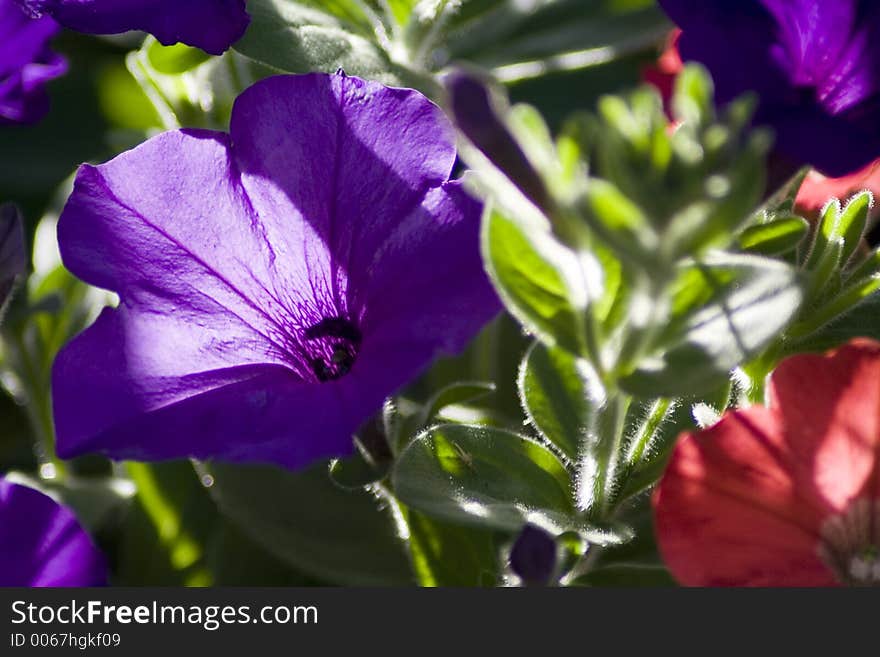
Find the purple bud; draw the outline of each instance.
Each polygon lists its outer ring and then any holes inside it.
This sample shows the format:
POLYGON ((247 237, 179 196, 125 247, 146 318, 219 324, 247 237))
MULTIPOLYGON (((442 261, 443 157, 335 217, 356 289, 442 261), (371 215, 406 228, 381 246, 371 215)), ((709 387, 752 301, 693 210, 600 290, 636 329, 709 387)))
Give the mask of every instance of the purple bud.
POLYGON ((520 533, 511 550, 509 560, 511 570, 527 585, 543 586, 548 584, 555 573, 557 562, 557 548, 554 537, 541 528, 531 524, 527 524, 520 533))
POLYGON ((0 307, 6 302, 18 277, 25 273, 27 265, 25 251, 23 224, 21 213, 15 205, 10 203, 0 205, 0 307))
POLYGON ((489 90, 484 82, 472 73, 459 69, 445 77, 445 85, 449 95, 449 102, 453 117, 460 131, 512 181, 519 187, 523 194, 539 207, 545 207, 547 203, 547 192, 540 177, 513 136, 493 108, 489 90))

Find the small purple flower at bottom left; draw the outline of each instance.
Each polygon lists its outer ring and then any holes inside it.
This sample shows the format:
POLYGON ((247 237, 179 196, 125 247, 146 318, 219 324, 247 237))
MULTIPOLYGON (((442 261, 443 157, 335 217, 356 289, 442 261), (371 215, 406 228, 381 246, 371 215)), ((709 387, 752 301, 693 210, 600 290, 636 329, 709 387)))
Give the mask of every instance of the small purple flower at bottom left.
POLYGON ((48 112, 49 102, 45 87, 47 82, 64 74, 67 70, 67 62, 63 57, 50 49, 49 42, 60 31, 60 26, 50 17, 33 18, 26 14, 14 0, 0 0, 0 123, 33 123, 40 120, 48 112))
POLYGON ((85 530, 81 527, 72 511, 41 492, 0 477, 0 586, 41 587, 72 587, 101 586, 107 584, 107 569, 104 557, 85 530))

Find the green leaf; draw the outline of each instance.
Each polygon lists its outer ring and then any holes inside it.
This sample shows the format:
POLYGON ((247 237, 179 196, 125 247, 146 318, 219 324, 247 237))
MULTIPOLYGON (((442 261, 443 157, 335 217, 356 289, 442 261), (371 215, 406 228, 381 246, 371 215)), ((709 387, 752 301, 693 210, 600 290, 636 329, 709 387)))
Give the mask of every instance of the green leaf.
MULTIPOLYGON (((863 286, 873 287, 873 291, 850 305, 848 309, 816 327, 812 313, 806 320, 811 327, 804 331, 804 336, 786 343, 785 354, 791 354, 809 351, 823 351, 837 347, 856 337, 866 337, 880 340, 880 291, 878 287, 880 280, 873 278, 855 284, 853 290, 860 293, 863 286)), ((793 332, 799 328, 799 323, 792 327, 793 332)))
POLYGON ((393 434, 394 428, 388 426, 389 418, 384 407, 383 413, 370 418, 359 427, 354 437, 355 452, 352 456, 341 459, 335 459, 330 462, 328 473, 331 481, 344 490, 350 491, 364 488, 385 478, 394 458, 394 450, 389 441, 393 434))
POLYGON ((119 549, 113 585, 217 586, 242 585, 302 586, 316 582, 295 571, 246 537, 219 513, 205 486, 211 478, 202 480, 189 460, 154 464, 127 463, 126 467, 137 489, 137 495, 130 501, 128 513, 120 527, 119 549))
POLYGON ((427 514, 453 522, 463 522, 513 531, 519 529, 528 518, 528 510, 549 510, 562 517, 573 513, 568 472, 554 454, 541 445, 522 436, 498 429, 448 424, 429 429, 412 442, 400 456, 391 476, 395 492, 404 503, 427 514))
POLYGON ((803 300, 803 286, 797 271, 784 263, 755 256, 715 253, 698 264, 682 265, 679 286, 673 299, 674 315, 659 342, 662 346, 640 364, 637 370, 621 379, 620 386, 632 394, 649 397, 670 397, 697 394, 722 384, 733 368, 757 354, 780 334, 796 315, 803 300))
MULTIPOLYGON (((669 456, 681 432, 696 428, 693 413, 695 404, 704 403, 696 398, 637 400, 628 408, 627 423, 627 440, 624 446, 624 457, 619 480, 619 488, 615 491, 616 499, 625 500, 643 492, 655 484, 663 474, 669 456)), ((724 411, 730 386, 727 382, 714 398, 704 397, 712 409, 724 411)))
POLYGON ((633 528, 635 532, 635 538, 624 544, 605 547, 601 550, 588 573, 577 578, 570 584, 577 586, 671 586, 676 584, 664 564, 657 549, 650 496, 643 495, 623 505, 618 513, 620 520, 633 528))
POLYGON ((708 123, 715 117, 714 100, 714 85, 710 74, 703 66, 696 64, 689 64, 682 69, 675 82, 673 101, 674 114, 677 121, 698 126, 708 123))
MULTIPOLYGON (((357 33, 369 38, 374 36, 374 25, 371 21, 372 13, 367 3, 360 0, 286 0, 281 4, 295 5, 310 11, 321 12, 338 20, 341 26, 348 31, 357 33)), ((252 5, 260 6, 259 1, 248 5, 249 12, 253 12, 252 5)))
MULTIPOLYGON (((732 241, 734 234, 751 215, 765 186, 765 167, 764 162, 769 141, 762 131, 751 133, 738 154, 723 171, 702 171, 704 180, 701 200, 690 204, 672 215, 662 238, 664 251, 677 259, 703 253, 709 249, 725 247, 732 241)), ((701 148, 705 151, 712 149, 710 136, 714 130, 721 134, 729 132, 726 127, 716 125, 707 129, 701 148)), ((700 170, 689 173, 697 181, 701 174, 700 170)), ((711 151, 705 158, 709 161, 713 160, 711 151)), ((727 147, 719 147, 719 151, 724 151, 727 147)))
POLYGON ((741 233, 738 240, 741 248, 753 254, 770 256, 783 254, 793 251, 803 240, 809 231, 809 222, 798 216, 790 215, 784 217, 776 218, 766 223, 749 227, 741 233))
POLYGON ((355 491, 382 480, 388 472, 389 464, 384 462, 380 463, 375 461, 364 450, 358 449, 355 454, 350 457, 332 460, 329 465, 328 474, 332 482, 347 491, 355 491))
POLYGON ((627 564, 623 563, 600 567, 583 576, 576 579, 571 585, 576 586, 613 587, 668 587, 677 586, 676 582, 666 567, 660 564, 627 564))
POLYGON ((216 508, 206 493, 190 462, 177 461, 158 464, 126 462, 126 469, 137 491, 123 529, 118 579, 119 584, 132 586, 141 585, 167 585, 208 586, 214 584, 214 576, 206 562, 205 547, 218 519, 216 508))
POLYGON ((539 226, 526 227, 520 222, 506 216, 490 205, 483 216, 482 249, 488 272, 507 309, 531 332, 547 344, 556 345, 578 354, 584 354, 584 320, 588 295, 582 269, 576 255, 553 238, 546 228, 539 226))
POLYGON ((834 267, 838 265, 839 258, 843 251, 843 243, 842 236, 838 230, 841 211, 841 205, 839 199, 833 198, 825 205, 822 211, 822 216, 819 221, 819 229, 815 233, 809 254, 804 264, 805 269, 812 272, 822 269, 828 269, 827 262, 835 262, 834 267), (829 257, 827 251, 833 246, 837 247, 838 253, 829 257))
POLYGON ((464 0, 460 9, 451 18, 443 45, 450 59, 471 61, 484 67, 493 68, 500 80, 515 81, 541 76, 558 70, 575 70, 608 62, 634 52, 652 50, 670 28, 668 21, 652 0, 606 0, 586 3, 581 0, 551 0, 543 2, 517 3, 501 0, 464 0))
POLYGON ((521 403, 530 421, 543 437, 560 449, 570 460, 576 461, 586 436, 590 429, 596 408, 604 403, 605 392, 600 381, 588 362, 560 349, 548 347, 539 342, 534 342, 522 362, 518 379, 521 403))
POLYGON ((312 578, 293 569, 286 563, 276 557, 248 537, 229 520, 220 516, 206 548, 207 564, 214 575, 214 586, 268 586, 277 587, 326 585, 326 582, 312 578))
POLYGON ((499 429, 459 425, 441 425, 425 432, 409 445, 396 462, 392 477, 394 491, 404 504, 443 521, 514 532, 530 521, 559 531, 578 530, 597 542, 622 540, 612 532, 588 526, 578 518, 572 500, 570 475, 554 454, 540 444, 522 436, 499 429))
POLYGON ((522 149, 530 163, 546 178, 551 179, 559 173, 559 160, 552 134, 543 117, 535 107, 525 104, 517 104, 512 106, 505 117, 505 121, 514 139, 522 149))
POLYGON ((641 208, 625 196, 617 186, 602 179, 594 179, 590 182, 585 198, 585 216, 593 229, 619 256, 633 266, 650 268, 654 265, 659 245, 659 237, 653 228, 649 219, 643 212, 641 208))
POLYGON ((162 127, 169 129, 181 127, 195 127, 222 130, 227 130, 234 101, 248 87, 260 79, 276 74, 278 71, 231 50, 218 57, 209 57, 198 63, 193 57, 177 66, 156 52, 165 52, 155 38, 149 36, 139 50, 130 52, 125 59, 127 69, 153 107, 162 127), (170 70, 161 70, 154 65, 156 59, 163 68, 170 70), (181 71, 173 69, 191 66, 181 71))
MULTIPOLYGON (((866 230, 871 209, 873 205, 873 194, 869 191, 864 191, 851 197, 839 215, 827 238, 831 240, 838 236, 843 238, 844 246, 840 262, 845 266, 857 249, 866 230)), ((825 230, 824 221, 821 229, 825 230)))
POLYGON ((738 99, 720 118, 715 115, 711 80, 702 66, 688 65, 678 78, 675 102, 684 123, 671 134, 658 92, 644 87, 624 96, 607 96, 600 99, 598 116, 592 129, 588 120, 585 124, 593 135, 594 175, 576 208, 601 241, 618 254, 634 272, 642 271, 655 280, 666 280, 676 262, 728 245, 741 225, 752 215, 765 185, 765 157, 770 141, 766 131, 748 129, 742 118, 749 115, 751 104, 748 99, 738 99))
POLYGON ((0 203, 0 323, 2 321, 7 305, 16 286, 25 275, 27 271, 29 254, 25 243, 23 218, 18 207, 10 203, 0 203))
MULTIPOLYGON (((352 15, 349 21, 342 21, 337 17, 311 7, 285 0, 252 0, 247 4, 252 20, 247 33, 235 46, 237 52, 277 70, 292 73, 306 73, 316 71, 334 73, 340 68, 349 74, 393 85, 402 86, 405 78, 412 80, 402 67, 393 64, 380 46, 369 38, 371 32, 352 15), (362 26, 358 34, 351 31, 353 23, 362 26)), ((352 6, 356 3, 336 3, 336 6, 352 6)))
POLYGON ((350 585, 399 585, 411 583, 412 577, 393 516, 395 509, 392 502, 388 511, 382 511, 374 496, 364 491, 344 492, 329 480, 326 464, 318 464, 307 470, 295 473, 275 467, 210 463, 205 466, 213 479, 210 492, 222 511, 249 536, 279 558, 301 571, 334 583, 350 585))
POLYGON ((445 407, 474 401, 490 394, 495 391, 494 383, 476 382, 457 382, 444 387, 427 402, 418 416, 418 422, 417 431, 425 428, 445 407))
POLYGON ((118 60, 102 68, 96 81, 98 101, 102 112, 112 124, 114 128, 124 130, 129 139, 141 140, 143 133, 149 130, 163 127, 163 122, 154 104, 143 88, 128 69, 124 60, 118 60))
POLYGON ((157 72, 167 74, 179 74, 190 70, 209 60, 211 56, 200 49, 187 46, 179 43, 171 46, 163 46, 160 42, 151 40, 147 46, 147 56, 152 66, 157 72))
POLYGON ((395 21, 401 26, 405 26, 410 22, 412 11, 420 0, 386 0, 388 6, 395 21))
POLYGON ((492 533, 488 531, 439 521, 413 510, 404 508, 410 535, 408 543, 414 571, 420 586, 492 586, 497 583, 498 561, 499 553, 492 533))

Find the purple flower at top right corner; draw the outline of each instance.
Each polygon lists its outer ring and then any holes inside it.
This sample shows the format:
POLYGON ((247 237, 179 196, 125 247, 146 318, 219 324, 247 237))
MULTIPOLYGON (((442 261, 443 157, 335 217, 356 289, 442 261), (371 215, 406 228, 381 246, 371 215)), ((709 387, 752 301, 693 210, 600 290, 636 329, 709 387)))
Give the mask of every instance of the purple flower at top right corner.
POLYGON ((45 87, 47 82, 64 74, 67 69, 66 60, 50 49, 49 42, 60 31, 60 26, 50 17, 46 16, 35 19, 24 13, 15 0, 0 0, 0 124, 34 123, 42 118, 48 110, 49 102, 45 87))
POLYGON ((775 129, 777 153, 797 165, 810 164, 828 176, 837 177, 856 171, 880 156, 880 3, 876 0, 659 0, 660 5, 683 32, 679 46, 684 61, 698 61, 707 67, 715 80, 717 101, 723 104, 746 92, 757 92, 759 102, 755 122, 775 129))

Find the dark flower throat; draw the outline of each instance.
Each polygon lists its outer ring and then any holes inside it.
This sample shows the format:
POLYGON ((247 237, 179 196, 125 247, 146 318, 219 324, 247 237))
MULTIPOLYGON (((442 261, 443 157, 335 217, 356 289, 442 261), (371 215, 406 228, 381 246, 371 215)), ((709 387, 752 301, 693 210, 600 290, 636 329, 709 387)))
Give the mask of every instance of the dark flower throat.
POLYGON ((317 379, 322 382, 330 381, 340 378, 349 372, 357 356, 362 339, 362 335, 359 329, 348 319, 341 317, 329 317, 322 320, 308 328, 305 333, 305 339, 310 344, 312 353, 309 363, 317 379))

